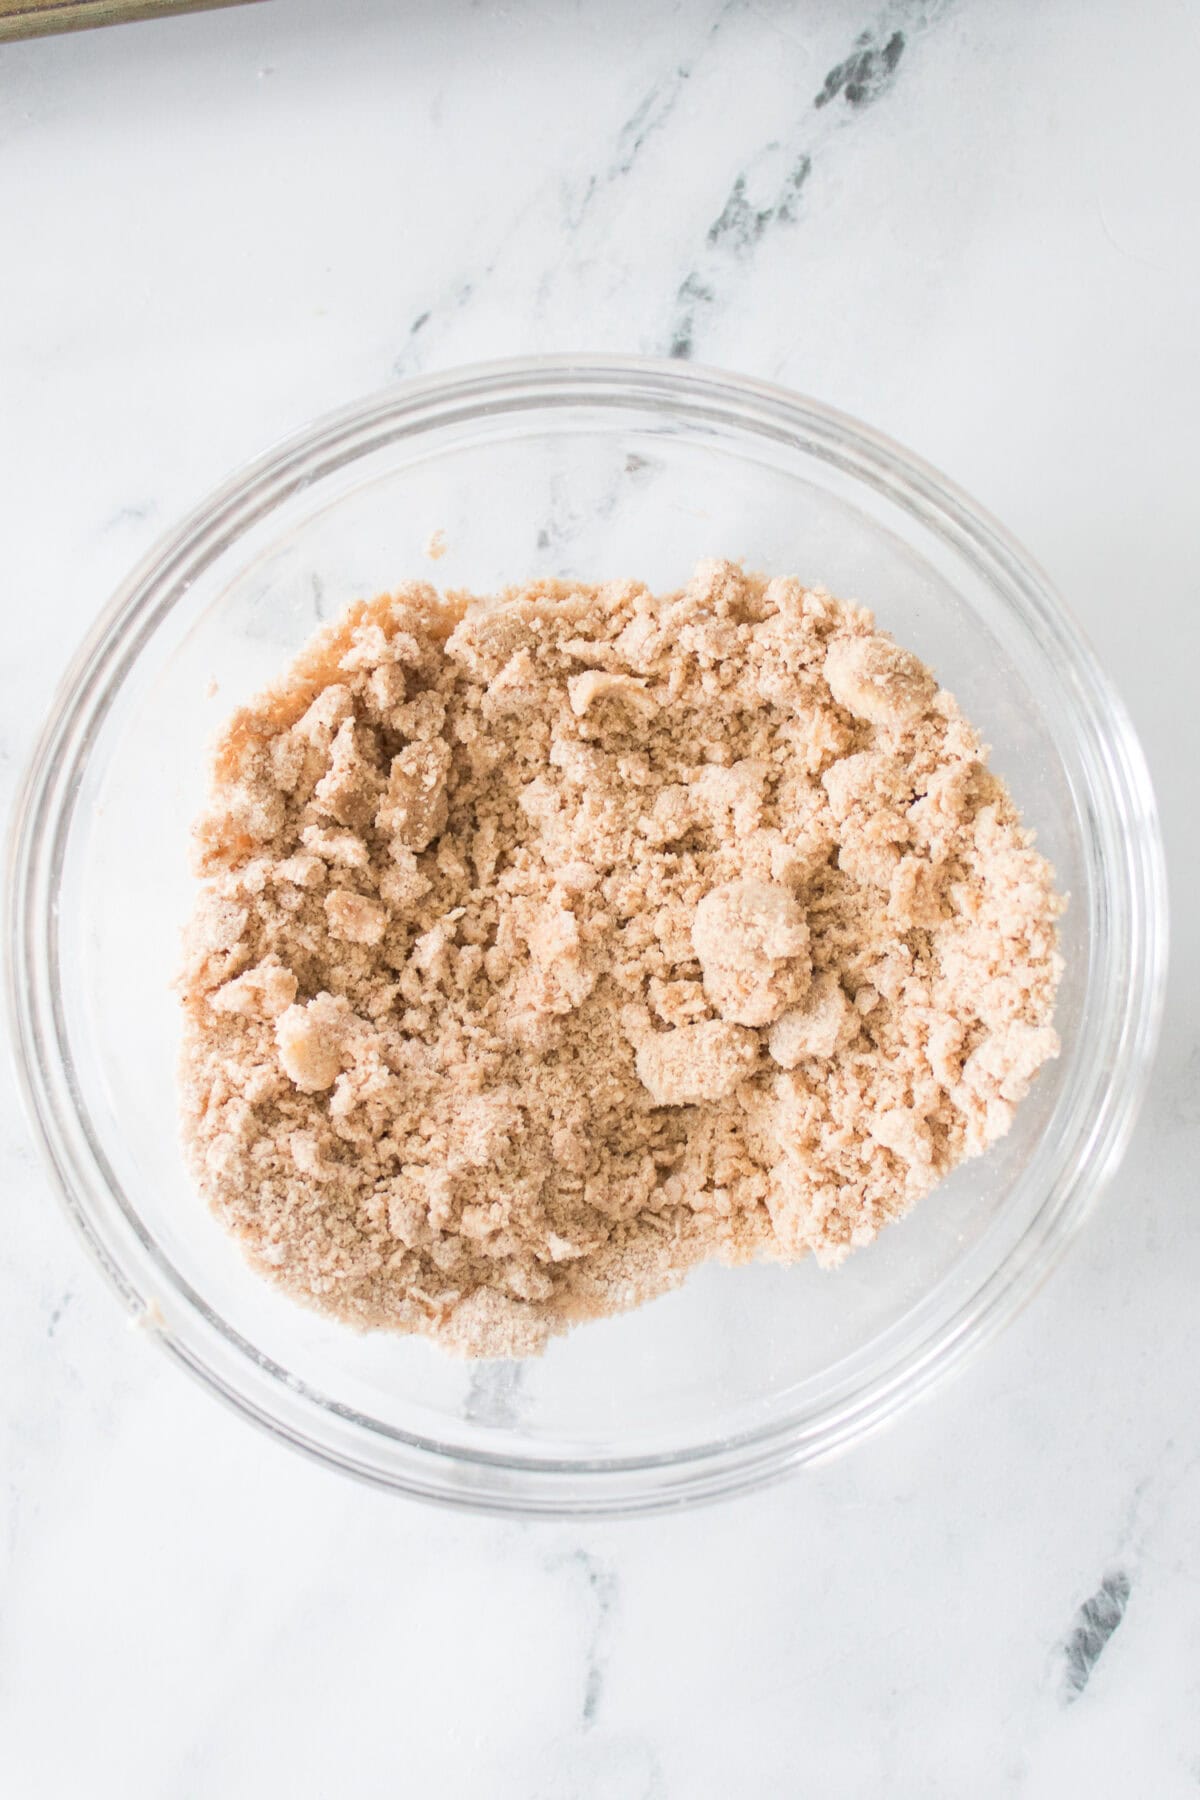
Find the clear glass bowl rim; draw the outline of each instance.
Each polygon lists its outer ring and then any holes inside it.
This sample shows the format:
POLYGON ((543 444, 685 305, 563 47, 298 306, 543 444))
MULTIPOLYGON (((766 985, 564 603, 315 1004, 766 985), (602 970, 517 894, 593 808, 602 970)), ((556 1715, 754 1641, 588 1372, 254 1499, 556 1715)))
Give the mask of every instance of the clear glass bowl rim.
POLYGON ((27 1113, 68 1215, 131 1313, 141 1317, 166 1280, 174 1290, 169 1325, 155 1332, 167 1353, 244 1416, 316 1459, 386 1488, 471 1509, 587 1517, 639 1513, 744 1490, 844 1447, 896 1415, 1000 1330, 1034 1294, 1083 1220, 1127 1144, 1153 1056, 1165 988, 1167 939, 1165 867, 1153 790, 1132 725, 1077 626, 1046 578, 1004 528, 933 468, 870 427, 773 384, 677 361, 569 354, 478 364, 399 384, 326 415, 236 472, 154 547, 117 590, 79 649, 59 686, 13 811, 7 885, 7 1002, 18 1080, 27 1113), (1088 740, 1095 777, 1087 798, 1119 831, 1127 852, 1107 874, 1106 896, 1126 974, 1105 1041, 1107 1071, 1096 1070, 1085 1134, 1018 1243, 937 1331, 822 1409, 677 1454, 581 1460, 465 1453, 367 1421, 299 1385, 233 1333, 162 1259, 110 1175, 74 1085, 59 984, 57 894, 81 770, 124 678, 157 625, 204 567, 296 491, 392 440, 483 417, 581 405, 635 407, 731 425, 816 453, 906 508, 1003 588, 1027 631, 1058 668, 1075 732, 1088 740), (378 1449, 363 1449, 363 1430, 379 1437, 378 1449))

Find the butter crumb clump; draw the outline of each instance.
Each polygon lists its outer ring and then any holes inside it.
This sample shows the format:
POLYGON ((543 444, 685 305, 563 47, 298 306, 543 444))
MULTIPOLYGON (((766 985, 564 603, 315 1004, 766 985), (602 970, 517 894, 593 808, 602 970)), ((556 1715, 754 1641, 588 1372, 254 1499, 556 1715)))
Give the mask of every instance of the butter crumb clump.
POLYGON ((211 800, 193 835, 200 896, 187 936, 181 1088, 186 1149, 203 1194, 261 1272, 297 1298, 360 1327, 423 1333, 465 1356, 534 1355, 554 1332, 661 1294, 704 1258, 839 1261, 1006 1130, 1037 1069, 1059 1049, 1051 1020, 1060 970, 1054 878, 951 696, 863 610, 790 578, 765 579, 713 560, 677 592, 656 596, 636 581, 534 584, 483 600, 413 584, 349 611, 308 645, 280 683, 230 719, 216 747, 211 800))

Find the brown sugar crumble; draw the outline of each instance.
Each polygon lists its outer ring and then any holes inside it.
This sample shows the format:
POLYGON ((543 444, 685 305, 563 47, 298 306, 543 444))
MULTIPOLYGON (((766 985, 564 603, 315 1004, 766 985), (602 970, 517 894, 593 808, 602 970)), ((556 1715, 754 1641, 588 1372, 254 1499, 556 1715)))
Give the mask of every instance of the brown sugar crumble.
POLYGON ((423 1333, 467 1356, 530 1355, 575 1321, 623 1310, 675 1286, 697 1261, 816 1258, 833 1266, 1005 1131, 1036 1070, 1059 1048, 1050 1022, 1059 974, 1054 879, 953 698, 865 612, 790 578, 767 579, 717 561, 700 564, 684 590, 658 597, 634 580, 586 586, 544 580, 485 601, 416 584, 350 610, 309 644, 279 685, 233 716, 218 742, 210 804, 194 830, 201 897, 188 933, 182 1083, 185 1142, 202 1193, 260 1270, 297 1298, 360 1327, 423 1333))

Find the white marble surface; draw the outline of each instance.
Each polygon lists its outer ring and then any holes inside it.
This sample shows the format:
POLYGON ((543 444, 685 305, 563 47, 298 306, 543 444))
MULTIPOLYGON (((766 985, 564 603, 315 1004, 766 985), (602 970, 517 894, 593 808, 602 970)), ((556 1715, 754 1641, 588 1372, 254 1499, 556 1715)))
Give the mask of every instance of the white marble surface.
POLYGON ((0 772, 10 793, 68 649, 127 565, 231 466, 320 410, 403 374, 490 354, 573 348, 668 351, 789 381, 894 433, 960 479, 1025 539, 1078 609, 1142 729, 1164 808, 1176 914, 1173 989, 1154 1089, 1125 1168, 1082 1239, 1017 1325, 941 1395, 844 1460, 715 1511, 624 1526, 524 1525, 442 1514, 355 1487, 264 1440, 179 1376, 125 1320, 61 1219, 6 1086, 3 1096, 4 1255, 0 1260, 0 1792, 17 1800, 488 1796, 490 1800, 725 1800, 725 1796, 1179 1798, 1200 1792, 1200 1365, 1196 1356, 1198 1097, 1196 854, 1188 833, 1197 759, 1197 288, 1200 283, 1200 7, 1192 0, 826 4, 728 0, 408 4, 275 0, 274 4, 0 49, 0 498, 6 644, 0 668, 0 772), (818 105, 864 30, 875 56, 818 105))

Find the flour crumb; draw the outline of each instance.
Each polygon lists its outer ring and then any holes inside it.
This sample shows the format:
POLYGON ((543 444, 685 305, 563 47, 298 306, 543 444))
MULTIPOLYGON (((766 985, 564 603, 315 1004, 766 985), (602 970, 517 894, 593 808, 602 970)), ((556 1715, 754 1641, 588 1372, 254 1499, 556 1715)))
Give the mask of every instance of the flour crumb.
POLYGON ((128 1325, 130 1330, 141 1332, 157 1332, 166 1329, 166 1320, 159 1301, 152 1296, 144 1304, 138 1312, 129 1318, 128 1325))
POLYGON ((185 1145, 201 1192, 261 1273, 298 1299, 359 1327, 423 1333, 463 1356, 530 1356, 572 1323, 625 1309, 672 1288, 698 1261, 815 1258, 832 1267, 1006 1131, 1039 1068, 1059 1050, 1053 1027, 1062 898, 975 733, 930 671, 857 608, 801 583, 710 560, 679 591, 657 596, 637 582, 539 582, 489 598, 441 594, 419 582, 350 609, 311 641, 278 685, 235 714, 217 742, 210 801, 193 834, 200 893, 185 945, 181 1084, 185 1145))
POLYGON ((430 559, 435 561, 439 560, 445 555, 448 548, 446 533, 442 528, 437 528, 431 534, 425 546, 425 555, 430 559))

